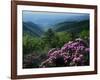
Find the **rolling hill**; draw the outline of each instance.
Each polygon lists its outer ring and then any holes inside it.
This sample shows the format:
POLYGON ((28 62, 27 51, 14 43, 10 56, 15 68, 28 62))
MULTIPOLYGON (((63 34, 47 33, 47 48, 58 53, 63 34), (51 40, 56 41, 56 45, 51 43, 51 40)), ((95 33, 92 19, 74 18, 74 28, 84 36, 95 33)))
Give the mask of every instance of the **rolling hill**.
MULTIPOLYGON (((81 21, 68 21, 70 22, 66 21, 60 22, 61 23, 51 24, 53 25, 52 28, 54 31, 59 32, 65 31, 68 32, 73 32, 78 33, 82 31, 83 30, 89 30, 89 20, 83 20, 81 21)), ((28 34, 32 36, 39 37, 42 35, 43 35, 44 31, 45 33, 45 28, 41 27, 41 26, 36 24, 33 22, 23 22, 23 32, 24 34, 28 34)), ((51 28, 50 26, 48 29, 51 28)))

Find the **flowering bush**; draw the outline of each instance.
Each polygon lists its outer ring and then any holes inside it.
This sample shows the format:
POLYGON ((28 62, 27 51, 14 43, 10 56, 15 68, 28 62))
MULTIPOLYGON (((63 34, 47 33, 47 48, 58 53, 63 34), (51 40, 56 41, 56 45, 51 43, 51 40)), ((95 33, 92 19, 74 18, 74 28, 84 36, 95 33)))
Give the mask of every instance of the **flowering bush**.
POLYGON ((68 41, 70 42, 63 44, 65 45, 60 48, 54 48, 49 51, 47 55, 48 58, 44 61, 41 63, 40 67, 54 67, 69 66, 82 66, 89 65, 89 47, 85 41, 80 38, 77 39, 73 41, 68 41))

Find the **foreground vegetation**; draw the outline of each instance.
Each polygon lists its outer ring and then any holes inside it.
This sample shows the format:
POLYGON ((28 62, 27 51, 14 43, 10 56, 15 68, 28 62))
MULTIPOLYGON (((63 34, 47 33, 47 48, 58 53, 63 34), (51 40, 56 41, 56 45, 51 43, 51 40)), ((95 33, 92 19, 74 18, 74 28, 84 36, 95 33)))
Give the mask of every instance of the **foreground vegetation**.
MULTIPOLYGON (((36 37, 28 35, 27 33, 23 34, 23 68, 32 68, 47 67, 52 67, 56 66, 57 67, 62 66, 66 66, 77 65, 75 64, 70 61, 69 60, 67 64, 64 63, 64 58, 65 57, 59 56, 57 59, 57 57, 51 61, 53 63, 51 64, 50 62, 50 65, 45 64, 45 62, 51 58, 52 57, 48 56, 48 52, 53 49, 54 49, 56 50, 54 51, 59 51, 55 49, 57 49, 62 50, 62 48, 65 46, 63 45, 69 43, 69 41, 72 41, 73 43, 77 42, 75 41, 77 37, 78 38, 82 39, 85 45, 83 45, 81 44, 84 48, 83 50, 85 50, 85 48, 88 49, 89 47, 89 32, 88 30, 84 30, 79 33, 67 32, 56 32, 51 29, 49 29, 40 37, 36 37), (60 63, 59 60, 63 62, 63 63, 60 63), (56 60, 56 64, 55 62, 56 60), (69 65, 70 64, 72 65, 69 65)), ((88 53, 87 55, 82 55, 84 54, 80 55, 83 56, 87 57, 85 59, 85 63, 81 65, 89 65, 89 58, 89 52, 84 52, 87 53, 88 53)), ((75 54, 75 52, 70 52, 70 57, 71 55, 72 57, 72 53, 75 54)), ((66 53, 66 49, 64 53, 67 54, 65 55, 69 54, 67 51, 66 53)), ((80 45, 80 43, 78 43, 79 45, 80 45)), ((54 53, 57 54, 59 53, 54 53)), ((77 51, 76 49, 75 51, 77 51)))

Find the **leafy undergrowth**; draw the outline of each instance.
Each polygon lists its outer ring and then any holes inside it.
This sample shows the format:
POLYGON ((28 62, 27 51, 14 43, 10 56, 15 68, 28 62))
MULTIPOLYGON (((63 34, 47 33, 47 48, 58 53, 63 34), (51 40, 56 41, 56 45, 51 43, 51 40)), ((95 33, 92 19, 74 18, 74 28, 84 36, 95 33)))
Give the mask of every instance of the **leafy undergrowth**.
POLYGON ((66 67, 71 66, 85 66, 89 65, 89 47, 86 41, 80 38, 78 38, 72 41, 70 41, 66 43, 60 48, 52 48, 52 49, 47 52, 49 53, 39 55, 33 54, 35 53, 25 55, 23 58, 24 62, 23 60, 23 68, 38 68, 53 67, 64 67, 68 66, 66 67))

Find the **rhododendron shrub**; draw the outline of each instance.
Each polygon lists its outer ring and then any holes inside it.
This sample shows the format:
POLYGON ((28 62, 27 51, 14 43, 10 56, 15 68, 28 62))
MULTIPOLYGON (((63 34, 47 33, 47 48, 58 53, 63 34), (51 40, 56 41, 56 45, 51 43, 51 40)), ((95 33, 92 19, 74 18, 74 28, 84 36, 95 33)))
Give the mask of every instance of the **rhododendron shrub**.
POLYGON ((73 41, 69 41, 69 42, 64 44, 61 48, 52 48, 49 52, 48 50, 47 59, 41 63, 40 67, 57 67, 72 66, 84 66, 89 65, 89 47, 87 43, 83 40, 80 38, 77 39, 73 41))

